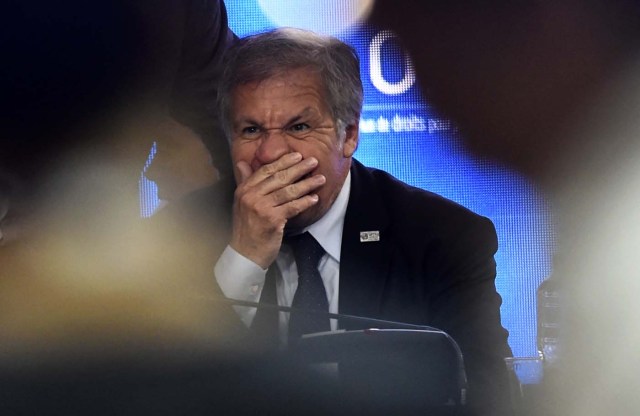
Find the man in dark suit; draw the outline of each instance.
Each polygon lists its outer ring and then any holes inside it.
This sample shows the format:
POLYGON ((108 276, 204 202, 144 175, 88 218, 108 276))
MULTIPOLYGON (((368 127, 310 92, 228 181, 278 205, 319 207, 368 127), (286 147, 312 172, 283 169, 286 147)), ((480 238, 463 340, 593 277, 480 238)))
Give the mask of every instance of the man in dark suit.
MULTIPOLYGON (((280 29, 243 39, 228 55, 220 86, 219 106, 231 149, 237 184, 233 213, 233 228, 229 244, 215 266, 216 279, 226 296, 251 301, 270 301, 285 305, 435 326, 449 333, 458 342, 463 353, 469 381, 469 403, 475 408, 498 413, 507 408, 508 386, 503 358, 511 354, 507 342, 507 331, 501 326, 499 310, 501 299, 494 286, 497 239, 491 221, 437 195, 404 184, 384 172, 367 168, 352 159, 358 143, 358 125, 363 96, 358 59, 353 49, 338 40, 295 29, 280 29), (306 262, 320 246, 310 272, 306 262), (322 294, 313 293, 318 286, 322 294)), ((300 325, 300 318, 282 313, 279 320, 280 334, 300 333, 358 327, 310 317, 300 325)), ((237 310, 246 325, 255 327, 264 323, 260 310, 237 310)))

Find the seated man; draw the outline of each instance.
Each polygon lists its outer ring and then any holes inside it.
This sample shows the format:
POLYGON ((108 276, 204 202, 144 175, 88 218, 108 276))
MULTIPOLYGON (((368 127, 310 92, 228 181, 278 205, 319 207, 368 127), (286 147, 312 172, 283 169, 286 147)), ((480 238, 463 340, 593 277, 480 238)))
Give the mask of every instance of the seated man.
MULTIPOLYGON (((469 405, 501 410, 508 395, 508 382, 503 358, 511 354, 500 318, 501 299, 495 288, 495 262, 493 257, 498 245, 492 222, 443 197, 409 186, 382 171, 365 167, 352 158, 358 144, 358 127, 363 97, 358 58, 353 49, 339 40, 293 29, 281 29, 243 39, 230 53, 221 81, 219 104, 235 167, 237 187, 234 200, 232 236, 216 265, 215 277, 226 297, 262 302, 434 326, 448 332, 462 347, 469 384, 469 405), (309 249, 301 240, 311 241, 309 249)), ((334 322, 317 314, 302 322, 301 317, 280 313, 280 333, 296 334, 341 328, 356 329, 356 323, 334 322)), ((238 311, 247 326, 262 325, 262 311, 249 309, 238 311)))

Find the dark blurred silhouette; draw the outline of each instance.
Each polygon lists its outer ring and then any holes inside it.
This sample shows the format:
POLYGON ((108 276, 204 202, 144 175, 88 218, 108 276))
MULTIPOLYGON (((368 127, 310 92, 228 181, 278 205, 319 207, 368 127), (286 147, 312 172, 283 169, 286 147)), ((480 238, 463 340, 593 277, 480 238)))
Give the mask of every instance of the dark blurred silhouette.
POLYGON ((637 5, 630 1, 585 1, 564 0, 550 4, 535 2, 501 2, 490 7, 481 4, 424 2, 417 0, 404 1, 402 7, 385 0, 378 0, 371 17, 372 23, 390 28, 399 35, 405 48, 410 52, 425 95, 441 111, 456 121, 469 147, 480 155, 493 157, 513 165, 528 174, 543 175, 548 162, 557 157, 568 139, 560 131, 574 120, 580 120, 581 112, 628 59, 638 45, 637 5))
POLYGON ((636 161, 640 153, 640 83, 640 7, 633 1, 572 1, 481 4, 408 1, 399 6, 395 1, 377 0, 371 19, 373 23, 396 32, 413 58, 419 82, 431 103, 459 126, 465 143, 479 156, 492 158, 522 171, 538 183, 549 198, 559 222, 558 260, 554 271, 567 302, 562 335, 562 360, 557 374, 546 374, 536 414, 545 415, 637 414, 640 407, 637 354, 640 343, 634 324, 640 316, 637 305, 640 275, 635 259, 640 242, 640 220, 637 207, 640 202, 640 172, 636 161))
MULTIPOLYGON (((167 134, 166 122, 187 126, 210 148, 214 166, 221 172, 230 172, 227 143, 218 133, 214 106, 219 65, 224 51, 235 37, 228 27, 223 2, 198 0, 124 1, 101 1, 89 3, 73 0, 61 4, 39 1, 25 3, 11 0, 5 8, 6 21, 1 28, 5 57, 0 73, 3 81, 2 151, 0 155, 0 166, 6 171, 18 171, 25 180, 40 176, 50 168, 60 169, 68 165, 58 148, 63 148, 73 164, 94 159, 89 163, 117 160, 121 170, 140 171, 154 138, 167 134), (79 146, 82 152, 73 152, 79 146)), ((137 177, 120 190, 134 195, 137 177)))
MULTIPOLYGON (((210 0, 110 1, 83 2, 74 0, 62 3, 9 1, 3 8, 1 31, 3 58, 0 75, 3 81, 0 153, 0 339, 0 414, 138 414, 155 410, 166 413, 211 411, 213 406, 228 410, 242 399, 227 394, 225 377, 243 378, 249 371, 258 379, 251 366, 255 355, 243 347, 244 331, 229 306, 202 298, 215 292, 210 254, 225 231, 227 198, 209 200, 207 224, 191 225, 203 219, 185 211, 184 225, 177 220, 146 223, 139 218, 137 181, 158 127, 169 118, 188 126, 201 137, 211 134, 217 65, 227 43, 234 39, 227 27, 223 2, 210 0)), ((218 166, 228 165, 227 143, 222 139, 209 142, 218 166)))
MULTIPOLYGON (((171 119, 161 124, 155 136, 156 152, 151 162, 144 172, 145 177, 157 185, 159 199, 166 201, 178 201, 192 192, 214 184, 220 179, 221 173, 212 163, 211 156, 199 135, 186 126, 171 119)), ((217 140, 225 141, 221 133, 217 140)))

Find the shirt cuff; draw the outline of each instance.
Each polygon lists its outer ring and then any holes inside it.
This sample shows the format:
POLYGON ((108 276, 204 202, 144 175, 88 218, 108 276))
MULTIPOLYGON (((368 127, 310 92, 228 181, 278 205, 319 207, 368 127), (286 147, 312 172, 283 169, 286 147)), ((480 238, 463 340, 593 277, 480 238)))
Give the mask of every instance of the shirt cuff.
MULTIPOLYGON (((267 271, 229 246, 227 246, 216 263, 214 271, 216 280, 223 293, 227 298, 253 302, 258 302, 264 285, 267 271)), ((234 306, 234 308, 244 323, 248 326, 250 326, 257 309, 253 307, 234 306)))

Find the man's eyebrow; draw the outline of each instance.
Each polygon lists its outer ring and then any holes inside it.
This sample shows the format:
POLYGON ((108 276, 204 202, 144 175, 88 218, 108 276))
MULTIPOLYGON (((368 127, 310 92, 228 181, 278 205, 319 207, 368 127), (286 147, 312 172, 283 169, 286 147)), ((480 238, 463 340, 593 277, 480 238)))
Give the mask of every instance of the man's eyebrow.
POLYGON ((306 108, 302 110, 299 114, 291 118, 291 119, 284 125, 289 126, 306 117, 313 116, 316 112, 315 108, 310 107, 306 107, 306 108))
POLYGON ((244 119, 235 120, 233 123, 233 128, 237 128, 242 125, 251 125, 255 126, 262 127, 260 123, 250 118, 242 118, 244 119))
MULTIPOLYGON (((317 111, 312 106, 306 107, 296 115, 291 118, 282 126, 277 128, 281 128, 286 126, 290 126, 295 123, 304 118, 317 115, 317 111)), ((256 126, 260 128, 265 128, 263 124, 249 117, 245 117, 234 121, 233 124, 233 128, 237 128, 241 126, 251 125, 256 126)))

